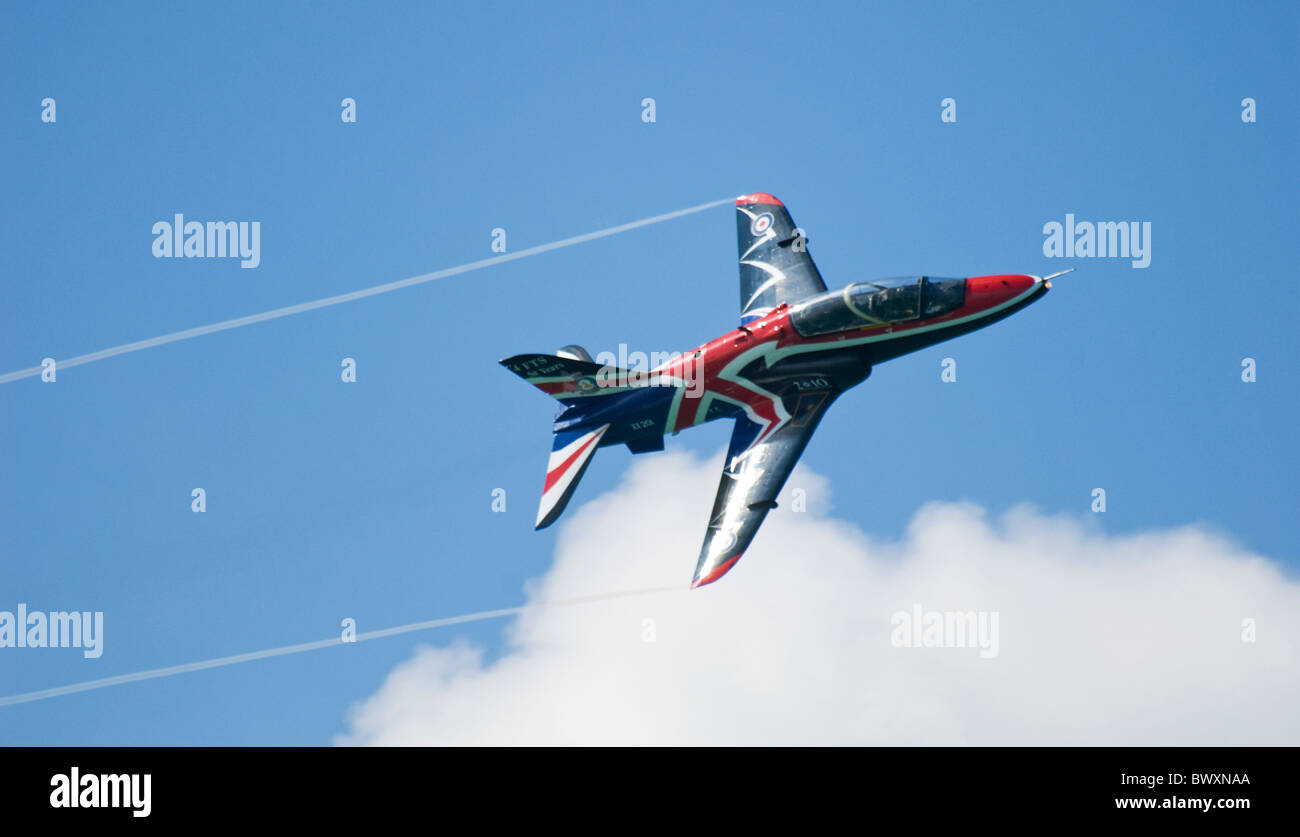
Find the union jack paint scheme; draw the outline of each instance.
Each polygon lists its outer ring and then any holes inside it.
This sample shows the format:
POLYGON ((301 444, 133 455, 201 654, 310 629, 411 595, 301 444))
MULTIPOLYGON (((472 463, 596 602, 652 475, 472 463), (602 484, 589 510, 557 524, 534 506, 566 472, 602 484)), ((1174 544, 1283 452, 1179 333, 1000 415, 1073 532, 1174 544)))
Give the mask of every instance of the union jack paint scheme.
POLYGON ((829 292, 808 251, 805 238, 781 202, 768 193, 754 193, 736 199, 740 288, 741 326, 647 372, 597 365, 582 347, 566 346, 555 355, 523 354, 504 359, 501 364, 560 402, 536 528, 548 526, 561 515, 597 448, 625 444, 634 454, 663 450, 665 435, 713 420, 733 418, 735 425, 691 586, 711 584, 733 568, 748 547, 828 407, 843 392, 868 378, 873 366, 992 324, 1040 299, 1051 288, 1050 277, 1006 274, 950 279, 924 276, 861 282, 829 292))

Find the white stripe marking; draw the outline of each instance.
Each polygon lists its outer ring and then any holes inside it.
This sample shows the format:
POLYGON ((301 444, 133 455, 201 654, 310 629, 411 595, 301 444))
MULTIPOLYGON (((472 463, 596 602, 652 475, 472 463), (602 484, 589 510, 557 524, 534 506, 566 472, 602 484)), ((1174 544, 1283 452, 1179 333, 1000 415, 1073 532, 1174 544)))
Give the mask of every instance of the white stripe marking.
POLYGON ((771 277, 757 288, 746 303, 742 309, 742 316, 757 299, 767 289, 783 279, 787 278, 785 274, 781 271, 772 266, 765 263, 752 261, 743 261, 739 263, 751 266, 761 269, 771 277))

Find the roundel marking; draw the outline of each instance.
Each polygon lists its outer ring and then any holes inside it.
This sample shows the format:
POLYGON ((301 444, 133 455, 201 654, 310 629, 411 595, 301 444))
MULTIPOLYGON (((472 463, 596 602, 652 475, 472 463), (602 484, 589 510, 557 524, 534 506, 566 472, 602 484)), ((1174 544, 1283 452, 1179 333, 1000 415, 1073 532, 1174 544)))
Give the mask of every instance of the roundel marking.
POLYGON ((765 234, 772 226, 774 219, 771 213, 765 212, 755 217, 751 224, 751 234, 757 237, 765 234))

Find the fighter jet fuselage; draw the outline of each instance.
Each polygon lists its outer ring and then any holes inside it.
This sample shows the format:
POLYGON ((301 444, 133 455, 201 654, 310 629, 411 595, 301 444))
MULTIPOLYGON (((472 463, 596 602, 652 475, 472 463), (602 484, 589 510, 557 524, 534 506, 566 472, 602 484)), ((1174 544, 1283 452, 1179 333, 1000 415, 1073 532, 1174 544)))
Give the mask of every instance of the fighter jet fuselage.
POLYGON ((664 449, 664 436, 716 419, 734 419, 736 423, 692 587, 712 583, 733 567, 754 536, 825 411, 838 395, 866 379, 875 365, 987 326, 1040 299, 1052 285, 1038 277, 1016 273, 963 278, 911 277, 857 283, 827 291, 799 232, 781 202, 764 192, 737 198, 742 325, 649 371, 615 369, 597 364, 578 346, 567 347, 558 355, 517 355, 501 363, 564 404, 555 420, 553 449, 537 523, 539 529, 558 518, 597 447, 624 444, 635 454, 664 449))

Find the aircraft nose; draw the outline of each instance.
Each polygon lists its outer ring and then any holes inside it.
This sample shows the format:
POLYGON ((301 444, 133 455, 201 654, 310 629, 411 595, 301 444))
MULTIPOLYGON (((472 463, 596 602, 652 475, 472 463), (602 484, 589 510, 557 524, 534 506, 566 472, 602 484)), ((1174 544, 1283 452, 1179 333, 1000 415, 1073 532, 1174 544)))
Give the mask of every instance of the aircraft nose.
POLYGON ((974 277, 967 278, 967 302, 975 302, 979 308, 1000 304, 1015 298, 1043 283, 1043 280, 1036 276, 1017 274, 1005 274, 974 277))

